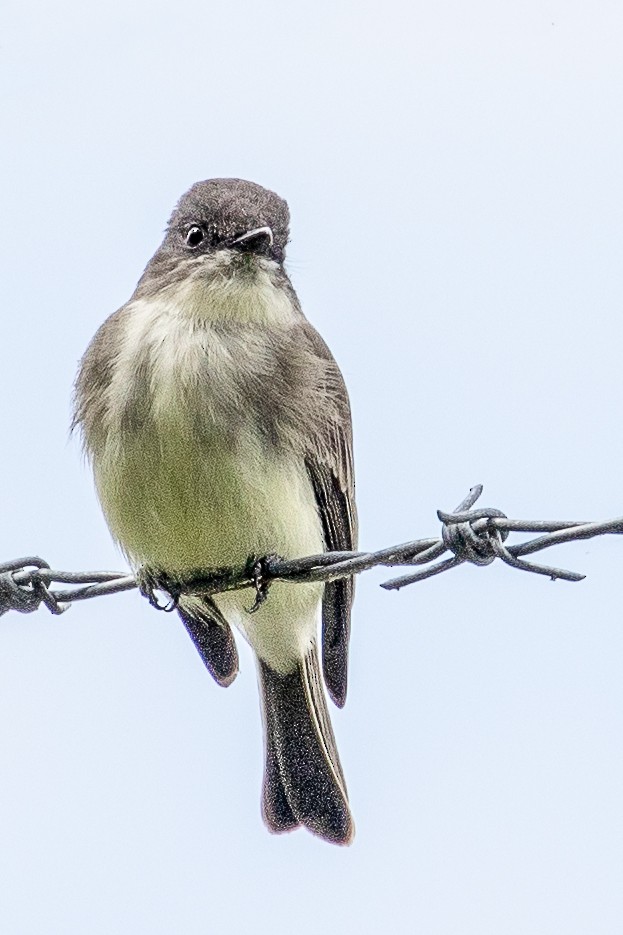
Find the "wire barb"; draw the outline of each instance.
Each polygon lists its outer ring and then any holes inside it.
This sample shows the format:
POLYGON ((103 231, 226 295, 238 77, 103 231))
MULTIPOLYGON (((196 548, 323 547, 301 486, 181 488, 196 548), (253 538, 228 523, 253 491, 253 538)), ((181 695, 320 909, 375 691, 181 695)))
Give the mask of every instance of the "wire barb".
POLYGON ((29 556, 0 564, 0 615, 12 610, 30 614, 43 604, 54 614, 64 613, 71 602, 136 589, 155 602, 154 590, 164 589, 173 601, 163 609, 174 610, 181 593, 212 594, 254 587, 256 599, 249 612, 255 612, 266 598, 270 584, 277 580, 294 584, 304 582, 326 582, 355 575, 375 567, 427 566, 381 583, 386 590, 395 590, 444 572, 466 562, 480 566, 489 565, 497 559, 516 569, 546 576, 553 580, 581 581, 585 575, 556 567, 537 564, 522 557, 555 545, 602 535, 623 533, 623 517, 599 523, 568 521, 540 521, 510 520, 502 511, 492 508, 471 509, 482 494, 482 485, 476 485, 453 512, 437 511, 442 526, 440 538, 421 539, 373 552, 331 552, 287 561, 275 555, 251 559, 241 568, 200 569, 173 582, 149 569, 140 569, 136 576, 118 572, 55 572, 41 557, 29 556), (510 532, 537 533, 537 538, 510 546, 505 543, 510 532), (70 585, 61 591, 52 584, 70 585))

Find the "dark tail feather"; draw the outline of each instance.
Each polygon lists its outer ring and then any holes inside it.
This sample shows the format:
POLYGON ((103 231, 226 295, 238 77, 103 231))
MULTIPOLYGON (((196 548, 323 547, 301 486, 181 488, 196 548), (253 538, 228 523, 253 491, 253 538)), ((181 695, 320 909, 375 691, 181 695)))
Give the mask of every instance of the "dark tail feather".
MULTIPOLYGON (((276 719, 277 713, 276 706, 266 702, 266 692, 262 690, 266 682, 262 675, 261 669, 266 665, 259 660, 260 670, 260 689, 264 727, 265 757, 265 769, 262 788, 262 817, 269 830, 274 833, 281 833, 292 830, 300 825, 299 820, 295 817, 289 804, 279 768, 276 740, 276 719)), ((270 677, 274 673, 266 667, 270 677)))
POLYGON ((180 601, 178 612, 205 665, 219 685, 226 687, 232 683, 238 672, 238 654, 233 634, 229 625, 212 599, 207 597, 201 599, 201 604, 194 600, 188 603, 180 601))
POLYGON ((348 804, 346 789, 322 686, 317 651, 315 645, 293 672, 283 675, 275 672, 261 659, 258 664, 261 700, 265 732, 266 766, 262 794, 262 810, 264 819, 271 832, 284 832, 302 824, 314 833, 333 843, 350 844, 354 835, 354 826, 348 804))

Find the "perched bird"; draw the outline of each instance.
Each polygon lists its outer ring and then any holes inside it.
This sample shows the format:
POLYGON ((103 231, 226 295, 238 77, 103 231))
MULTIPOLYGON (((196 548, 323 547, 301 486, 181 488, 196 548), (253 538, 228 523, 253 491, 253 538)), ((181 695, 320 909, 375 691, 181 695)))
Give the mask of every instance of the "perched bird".
MULTIPOLYGON (((80 427, 101 505, 112 535, 144 581, 170 581, 200 570, 242 566, 252 557, 296 558, 331 550, 354 550, 357 537, 350 406, 342 375, 324 341, 305 318, 284 266, 290 219, 286 201, 253 182, 236 179, 213 179, 195 184, 179 201, 170 219, 163 242, 146 267, 130 300, 102 324, 82 359, 75 387, 74 426, 80 427)), ((230 591, 212 597, 182 594, 177 609, 207 668, 220 685, 230 685, 238 672, 238 656, 230 624, 242 633, 256 654, 265 737, 265 769, 262 794, 263 819, 273 833, 302 826, 333 843, 349 844, 355 832, 321 676, 332 699, 341 708, 346 700, 348 647, 353 584, 349 578, 327 583, 273 583, 266 601, 251 616, 248 590, 230 591), (322 676, 317 645, 320 617, 322 622, 322 676)))

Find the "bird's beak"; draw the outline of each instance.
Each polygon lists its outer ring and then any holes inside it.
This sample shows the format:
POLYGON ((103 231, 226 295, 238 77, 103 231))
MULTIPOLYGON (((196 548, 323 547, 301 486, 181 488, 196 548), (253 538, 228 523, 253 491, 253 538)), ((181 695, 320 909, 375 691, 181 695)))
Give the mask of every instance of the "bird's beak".
POLYGON ((269 246, 272 247, 274 239, 272 229, 267 226, 255 229, 254 229, 247 232, 232 241, 232 245, 242 244, 261 237, 267 237, 269 241, 269 246))

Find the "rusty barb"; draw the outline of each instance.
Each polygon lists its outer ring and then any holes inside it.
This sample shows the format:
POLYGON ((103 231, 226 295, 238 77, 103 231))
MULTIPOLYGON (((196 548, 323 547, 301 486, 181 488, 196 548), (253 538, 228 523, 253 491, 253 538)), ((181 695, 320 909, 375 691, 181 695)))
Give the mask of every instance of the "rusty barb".
MULTIPOLYGON (((262 585, 265 589, 276 580, 293 583, 327 581, 352 576, 375 567, 426 566, 381 583, 381 588, 396 590, 468 562, 477 565, 487 565, 499 559, 513 568, 546 576, 553 580, 580 581, 585 575, 559 568, 534 563, 522 557, 562 543, 592 538, 603 534, 623 534, 623 517, 600 523, 569 521, 538 521, 510 520, 500 510, 492 508, 471 509, 482 493, 482 485, 473 488, 453 512, 438 511, 437 515, 442 524, 441 538, 421 539, 373 552, 333 552, 292 560, 285 560, 273 555, 262 558, 262 585), (513 545, 505 544, 510 532, 537 533, 538 537, 513 545)), ((35 555, 0 564, 0 615, 10 610, 26 613, 35 612, 43 603, 53 615, 63 613, 72 602, 139 588, 154 604, 153 593, 147 593, 141 585, 141 572, 137 577, 119 572, 65 572, 52 570, 47 562, 35 555), (70 586, 64 589, 54 587, 59 584, 70 586)), ((180 593, 218 594, 225 591, 257 587, 258 557, 250 557, 246 565, 240 568, 201 569, 175 581, 150 571, 156 589, 178 597, 180 593)))

